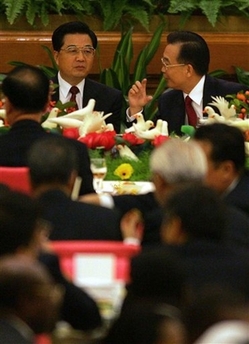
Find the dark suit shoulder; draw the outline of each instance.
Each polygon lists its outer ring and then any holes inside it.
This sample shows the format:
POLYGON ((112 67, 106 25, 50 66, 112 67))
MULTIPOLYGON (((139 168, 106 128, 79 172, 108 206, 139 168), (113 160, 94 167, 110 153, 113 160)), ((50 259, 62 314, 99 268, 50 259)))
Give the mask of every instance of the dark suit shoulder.
POLYGON ((248 87, 239 83, 225 80, 223 79, 213 77, 207 74, 206 79, 204 85, 204 94, 207 89, 214 94, 212 95, 215 96, 221 96, 225 97, 227 94, 231 94, 236 93, 240 91, 243 91, 248 90, 248 87))
POLYGON ((88 87, 90 86, 97 89, 99 91, 105 92, 105 94, 108 94, 119 95, 123 93, 121 91, 117 89, 101 83, 91 79, 87 78, 85 80, 85 86, 88 87))
POLYGON ((136 208, 140 210, 141 212, 145 212, 150 211, 154 209, 157 209, 159 206, 156 200, 155 199, 154 194, 153 192, 149 192, 149 193, 137 195, 121 195, 113 196, 114 203, 116 208, 117 208, 122 212, 120 213, 124 213, 132 209, 132 208, 136 208))

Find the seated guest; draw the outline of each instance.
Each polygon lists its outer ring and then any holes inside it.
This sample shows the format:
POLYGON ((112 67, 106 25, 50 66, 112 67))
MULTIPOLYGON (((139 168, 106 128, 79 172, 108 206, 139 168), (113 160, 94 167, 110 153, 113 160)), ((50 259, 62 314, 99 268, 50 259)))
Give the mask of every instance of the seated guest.
MULTIPOLYGON (((83 200, 100 204, 114 206, 123 214, 128 214, 122 221, 123 232, 129 230, 139 218, 134 219, 137 214, 133 212, 133 223, 130 223, 129 211, 134 208, 139 209, 143 216, 144 220, 144 237, 142 242, 143 246, 161 243, 160 228, 163 216, 161 207, 163 206, 169 192, 180 184, 190 182, 204 182, 207 171, 207 162, 203 151, 192 141, 187 142, 177 139, 171 139, 152 151, 150 159, 150 167, 152 174, 152 178, 156 191, 142 195, 121 195, 117 196, 89 194, 82 197, 83 200)), ((249 221, 247 216, 233 206, 228 205, 226 210, 227 240, 233 244, 236 244, 248 249, 249 245, 249 221)), ((134 229, 134 236, 136 235, 134 229)))
POLYGON ((90 99, 94 99, 96 102, 94 110, 98 111, 102 111, 106 114, 112 113, 112 115, 106 119, 106 123, 112 123, 117 133, 120 131, 122 107, 123 105, 123 97, 121 91, 110 87, 92 80, 88 77, 93 65, 97 44, 97 38, 95 33, 84 23, 80 21, 74 21, 65 23, 56 28, 52 36, 52 41, 54 52, 54 57, 58 65, 59 71, 57 75, 51 80, 58 86, 52 96, 52 100, 58 101, 59 99, 64 103, 72 98, 71 87, 76 87, 75 101, 78 109, 85 107, 90 99))
POLYGON ((221 123, 214 123, 216 124, 203 125, 196 130, 194 137, 203 150, 207 158, 208 164, 208 171, 206 181, 207 184, 217 190, 226 203, 234 206, 240 209, 249 215, 249 200, 248 196, 249 192, 249 177, 245 169, 246 156, 245 151, 244 136, 241 130, 235 127, 221 123))
POLYGON ((214 190, 206 186, 200 185, 192 185, 177 189, 167 198, 164 213, 165 214, 161 230, 163 242, 168 245, 162 249, 171 249, 182 261, 186 268, 188 284, 193 296, 203 288, 216 285, 219 287, 223 287, 242 294, 245 298, 249 299, 249 256, 245 251, 229 245, 225 241, 226 235, 225 216, 226 218, 225 205, 214 190))
POLYGON ((169 190, 180 183, 190 181, 196 181, 200 182, 204 179, 206 171, 206 159, 203 153, 195 143, 186 142, 176 139, 171 139, 157 149, 154 154, 155 158, 149 162, 152 173, 155 186, 160 191, 152 192, 140 195, 120 195, 116 196, 91 194, 81 197, 82 201, 100 204, 107 207, 116 208, 123 214, 134 209, 138 209, 143 216, 144 222, 144 232, 143 245, 158 244, 160 241, 160 228, 162 217, 162 212, 161 205, 169 190))
POLYGON ((169 344, 186 344, 186 332, 177 309, 168 305, 162 304, 152 304, 148 305, 145 303, 137 303, 131 304, 129 308, 124 311, 111 328, 105 338, 101 342, 101 344, 169 344))
POLYGON ((59 286, 54 284, 51 277, 48 272, 41 263, 24 256, 12 255, 0 258, 0 334, 1 342, 5 344, 11 344, 15 343, 22 344, 34 344, 35 334, 48 333, 52 332, 59 318, 59 310, 61 305, 62 295, 62 291, 59 286))
MULTIPOLYGON (((156 117, 167 121, 169 132, 182 135, 181 129, 182 125, 187 124, 196 127, 200 119, 203 119, 203 110, 209 103, 213 101, 212 96, 220 96, 225 97, 226 95, 236 93, 242 90, 249 89, 245 85, 220 79, 212 76, 208 74, 210 59, 209 47, 203 37, 194 32, 179 30, 168 33, 166 45, 161 60, 161 71, 167 82, 168 89, 159 97, 158 104, 158 112, 156 117)), ((151 96, 146 94, 147 79, 140 81, 136 81, 129 91, 128 98, 130 107, 129 110, 129 119, 132 120, 133 115, 141 111, 146 104, 151 100, 151 96)))
POLYGON ((98 206, 72 200, 71 195, 78 172, 79 161, 76 152, 71 145, 60 136, 52 136, 35 142, 29 151, 27 161, 30 171, 31 182, 34 196, 37 198, 42 208, 42 217, 53 225, 50 235, 50 240, 122 240, 122 236, 119 227, 119 216, 115 211, 98 206))
MULTIPOLYGON (((223 288, 212 287, 208 286, 208 288, 201 290, 191 302, 187 303, 184 312, 184 323, 186 327, 188 339, 188 343, 193 343, 201 337, 207 331, 213 326, 220 323, 230 322, 234 321, 239 323, 243 321, 248 321, 249 311, 248 304, 245 300, 244 296, 242 295, 223 288)), ((248 337, 249 340, 249 331, 247 331, 248 337)), ((249 323, 248 322, 247 328, 248 330, 249 323)))
MULTIPOLYGON (((27 152, 30 147, 37 139, 55 134, 46 132, 41 125, 42 116, 46 111, 50 98, 50 84, 48 79, 40 69, 36 67, 26 65, 14 68, 2 82, 2 91, 4 95, 4 106, 6 113, 6 120, 11 127, 9 131, 6 135, 1 135, 0 140, 0 166, 27 166, 27 152)), ((90 160, 88 154, 87 147, 82 143, 76 140, 64 138, 76 148, 79 159, 79 174, 84 181, 79 194, 84 194, 94 192, 92 174, 90 168, 90 160)))
POLYGON ((61 284, 64 288, 64 296, 62 302, 62 306, 60 314, 60 319, 69 323, 73 328, 85 331, 94 329, 101 326, 102 322, 97 304, 85 291, 79 288, 66 279, 61 272, 57 255, 48 252, 46 248, 45 233, 48 229, 44 226, 44 222, 40 220, 40 210, 36 202, 26 195, 5 189, 1 190, 0 197, 0 256, 11 254, 15 254, 20 258, 24 256, 35 260, 39 258, 40 262, 46 267, 56 283, 61 284))

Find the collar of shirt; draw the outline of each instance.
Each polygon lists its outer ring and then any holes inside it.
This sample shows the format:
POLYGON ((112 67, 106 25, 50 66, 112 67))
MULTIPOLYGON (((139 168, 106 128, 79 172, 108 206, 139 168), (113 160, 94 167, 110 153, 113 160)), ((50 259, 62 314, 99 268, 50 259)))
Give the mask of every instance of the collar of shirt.
MULTIPOLYGON (((71 101, 70 100, 71 95, 69 91, 72 85, 71 85, 62 78, 59 71, 58 75, 59 89, 59 98, 63 104, 64 103, 71 101)), ((78 87, 80 92, 76 95, 76 100, 79 108, 82 108, 83 104, 83 94, 85 82, 85 79, 84 79, 79 83, 80 84, 74 85, 78 87)))
MULTIPOLYGON (((203 93, 205 78, 205 76, 203 76, 197 84, 191 91, 189 94, 189 96, 192 100, 192 105, 198 117, 199 118, 203 118, 203 93)), ((184 100, 187 95, 188 94, 184 93, 184 100)))
POLYGON ((223 192, 222 196, 223 198, 227 196, 234 188, 235 190, 235 188, 239 182, 240 178, 238 176, 237 179, 236 177, 224 192, 223 192))
POLYGON ((14 316, 10 316, 12 317, 7 320, 22 336, 28 340, 32 341, 33 342, 34 337, 34 333, 30 327, 22 320, 18 317, 14 316))

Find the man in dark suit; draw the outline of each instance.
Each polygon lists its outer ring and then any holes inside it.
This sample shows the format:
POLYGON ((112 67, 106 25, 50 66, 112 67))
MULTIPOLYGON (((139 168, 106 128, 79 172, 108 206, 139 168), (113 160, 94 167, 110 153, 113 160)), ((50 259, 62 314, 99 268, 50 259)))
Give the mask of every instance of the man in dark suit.
MULTIPOLYGON (((6 118, 8 123, 11 127, 8 133, 0 136, 0 166, 27 166, 27 151, 30 147, 37 139, 53 135, 45 131, 40 124, 42 115, 45 113, 49 99, 49 80, 39 68, 27 65, 14 68, 3 81, 2 85, 2 89, 5 99, 4 105, 6 112, 6 118)), ((94 192, 93 185, 93 177, 90 168, 90 161, 87 148, 84 144, 76 140, 64 138, 74 146, 77 150, 80 162, 79 173, 83 180, 79 194, 84 194, 94 192)))
POLYGON ((42 264, 37 261, 31 260, 24 256, 12 255, 0 258, 0 265, 0 338, 2 343, 9 344, 33 344, 36 334, 52 332, 59 318, 59 310, 61 305, 62 295, 61 290, 54 283, 51 277, 42 264))
POLYGON ((56 63, 58 64, 59 72, 56 77, 51 80, 59 86, 52 96, 52 100, 58 101, 59 99, 64 103, 70 100, 72 95, 70 91, 72 86, 77 86, 78 90, 75 101, 79 109, 86 106, 90 98, 96 101, 94 110, 99 111, 103 111, 105 114, 112 113, 112 115, 106 119, 106 123, 112 123, 116 132, 120 132, 122 105, 123 107, 123 97, 121 91, 110 87, 92 80, 87 77, 90 72, 93 64, 95 52, 97 47, 97 38, 94 32, 84 23, 79 21, 64 23, 54 31, 52 37, 52 41, 56 63))
POLYGON ((245 150, 244 136, 241 130, 235 127, 221 123, 213 123, 215 124, 204 125, 198 128, 195 133, 194 138, 201 147, 206 155, 208 162, 208 171, 206 180, 207 184, 216 189, 227 204, 232 205, 249 215, 249 179, 248 172, 245 168, 246 157, 245 150))
MULTIPOLYGON (((224 97, 229 94, 233 94, 247 89, 244 85, 215 78, 207 74, 208 72, 210 57, 209 49, 204 39, 196 33, 187 31, 177 31, 170 33, 167 37, 167 44, 164 51, 162 59, 162 72, 167 82, 168 90, 161 95, 158 102, 158 112, 155 119, 160 118, 168 122, 168 129, 170 133, 174 132, 181 135, 181 126, 185 124, 198 125, 199 119, 203 119, 203 109, 213 100, 210 96, 220 96, 224 97), (195 118, 193 124, 185 104, 187 96, 190 97, 190 102, 193 109, 195 118)), ((129 105, 130 103, 129 113, 132 120, 132 115, 142 110, 143 106, 152 98, 146 94, 146 78, 142 82, 138 81, 133 85, 129 92, 129 105)), ((217 113, 217 108, 214 108, 217 113)))
POLYGON ((30 172, 31 183, 34 195, 38 200, 42 208, 42 217, 52 224, 52 230, 50 236, 50 240, 122 240, 122 236, 119 227, 119 214, 112 210, 102 207, 72 200, 71 197, 72 190, 78 173, 78 159, 75 151, 62 137, 58 136, 43 139, 35 142, 31 148, 28 155, 28 164, 30 172))
MULTIPOLYGON (((226 232, 224 204, 215 191, 208 187, 202 185, 192 184, 176 189, 168 196, 164 210, 164 217, 162 227, 162 236, 165 246, 156 249, 159 256, 159 250, 173 252, 181 261, 182 266, 185 270, 187 275, 187 284, 189 301, 193 298, 198 297, 198 293, 205 288, 218 286, 222 288, 240 293, 249 300, 249 257, 247 252, 236 247, 225 243, 226 232)), ((137 269, 149 260, 148 255, 154 255, 154 249, 135 257, 136 264, 131 264, 132 267, 137 269)), ((136 273, 131 270, 131 274, 136 273)))
MULTIPOLYGON (((90 194, 83 196, 82 199, 89 202, 93 202, 107 206, 114 206, 123 214, 128 214, 132 211, 133 219, 132 223, 123 219, 121 223, 122 228, 126 223, 128 229, 140 220, 137 212, 133 212, 134 207, 140 211, 144 220, 144 234, 142 243, 144 247, 161 243, 160 228, 163 216, 162 208, 170 190, 174 189, 182 183, 196 182, 201 183, 206 179, 207 167, 205 155, 199 148, 193 140, 187 142, 177 139, 171 139, 164 143, 153 151, 150 160, 150 166, 156 191, 139 195, 116 195, 118 196, 90 194)), ((249 249, 249 217, 239 209, 235 208, 232 204, 228 204, 226 208, 227 241, 245 248, 249 249)), ((137 229, 134 228, 134 235, 137 229)))
POLYGON ((38 260, 44 265, 51 275, 55 283, 62 285, 64 290, 64 296, 62 302, 59 319, 69 323, 74 329, 86 331, 92 330, 101 326, 102 322, 98 307, 96 303, 83 289, 78 287, 66 278, 61 271, 58 257, 47 247, 49 243, 47 239, 48 234, 48 227, 40 217, 40 207, 35 200, 24 194, 12 191, 7 189, 1 189, 0 198, 0 211, 1 215, 0 228, 0 258, 9 255, 16 255, 18 260, 27 257, 31 260, 38 260))

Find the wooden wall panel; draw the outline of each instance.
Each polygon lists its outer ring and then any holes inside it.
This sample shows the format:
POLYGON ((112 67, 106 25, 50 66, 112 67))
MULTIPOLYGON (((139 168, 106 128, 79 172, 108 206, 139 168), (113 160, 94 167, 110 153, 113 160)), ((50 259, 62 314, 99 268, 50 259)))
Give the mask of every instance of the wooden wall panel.
MULTIPOLYGON (((49 57, 41 45, 51 46, 51 32, 13 31, 0 31, 0 73, 7 73, 12 67, 7 63, 13 60, 20 61, 36 65, 41 64, 46 65, 50 65, 49 57)), ((228 73, 233 74, 234 70, 233 66, 239 66, 249 71, 249 37, 248 33, 212 33, 214 32, 205 33, 199 32, 206 40, 210 48, 211 56, 210 71, 217 69, 225 69, 228 73)), ((109 67, 113 58, 114 52, 120 39, 120 33, 116 32, 96 32, 99 40, 100 54, 100 65, 104 68, 109 67)), ((148 73, 155 78, 159 75, 161 66, 160 57, 162 56, 166 40, 166 32, 162 37, 160 46, 156 54, 148 68, 148 73)), ((134 61, 140 51, 150 40, 152 34, 142 33, 133 33, 134 55, 134 61)), ((99 65, 98 60, 96 57, 92 72, 97 78, 99 71, 99 65)))

